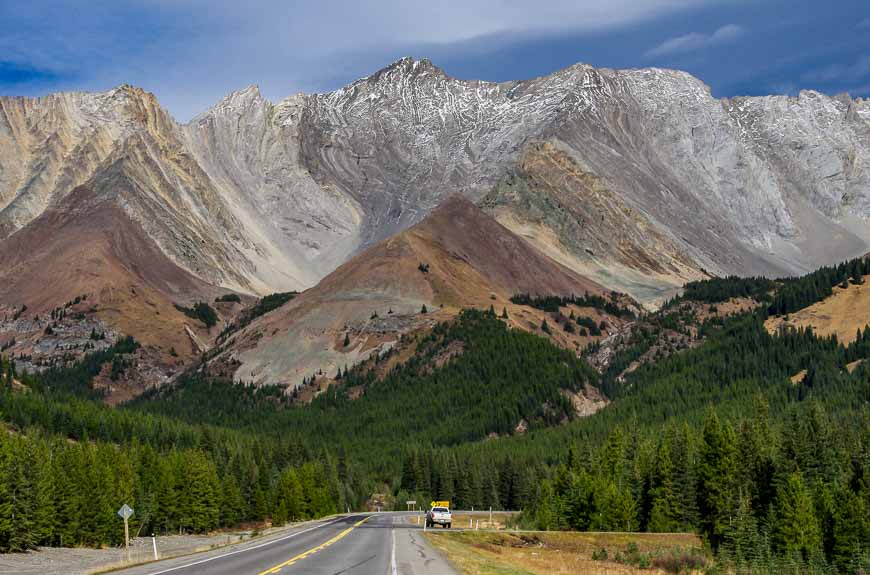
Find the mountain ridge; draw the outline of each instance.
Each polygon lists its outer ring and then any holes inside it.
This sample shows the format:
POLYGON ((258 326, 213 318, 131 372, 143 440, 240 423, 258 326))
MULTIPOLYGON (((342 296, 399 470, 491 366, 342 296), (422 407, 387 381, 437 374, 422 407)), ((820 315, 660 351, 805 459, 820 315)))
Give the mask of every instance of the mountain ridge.
POLYGON ((707 85, 687 73, 656 68, 613 70, 580 63, 540 78, 499 83, 454 79, 429 61, 405 58, 333 92, 294 95, 272 104, 253 85, 232 93, 185 124, 175 121, 151 93, 126 85, 101 93, 61 93, 38 98, 0 98, 0 235, 7 237, 81 184, 112 191, 112 167, 121 164, 135 191, 117 196, 117 202, 174 263, 208 283, 251 294, 306 289, 364 249, 417 223, 454 192, 466 196, 555 259, 613 289, 626 291, 651 306, 673 294, 683 283, 711 275, 788 275, 865 252, 870 242, 870 103, 806 91, 795 97, 713 98, 707 85))

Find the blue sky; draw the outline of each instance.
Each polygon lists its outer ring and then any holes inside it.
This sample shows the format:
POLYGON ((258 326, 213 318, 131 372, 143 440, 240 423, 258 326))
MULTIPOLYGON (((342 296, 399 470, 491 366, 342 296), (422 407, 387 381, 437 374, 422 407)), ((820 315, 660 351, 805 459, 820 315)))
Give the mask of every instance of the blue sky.
POLYGON ((455 77, 498 81, 539 76, 578 62, 613 68, 657 66, 685 69, 708 83, 717 97, 779 93, 794 94, 803 88, 870 98, 870 0, 577 0, 328 0, 312 1, 290 0, 0 0, 0 95, 37 95, 60 90, 105 90, 125 82, 151 90, 180 121, 208 108, 229 92, 254 83, 273 101, 300 91, 327 91, 373 72, 401 56, 428 57, 455 77))

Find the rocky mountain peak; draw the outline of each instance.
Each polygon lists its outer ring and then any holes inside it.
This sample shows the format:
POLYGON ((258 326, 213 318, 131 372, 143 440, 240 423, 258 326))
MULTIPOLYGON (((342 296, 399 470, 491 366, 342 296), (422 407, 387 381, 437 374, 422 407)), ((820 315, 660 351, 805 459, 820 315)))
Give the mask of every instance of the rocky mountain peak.
POLYGON ((262 95, 258 85, 252 84, 242 89, 234 91, 225 96, 223 99, 211 108, 203 113, 198 115, 191 120, 187 125, 196 125, 209 118, 217 116, 223 116, 238 117, 244 115, 253 109, 262 109, 265 105, 269 103, 262 95))
POLYGON ((612 70, 579 63, 542 78, 500 83, 453 79, 427 59, 402 58, 369 76, 330 93, 291 96, 273 106, 254 85, 232 93, 187 125, 178 126, 147 91, 126 84, 102 93, 68 93, 39 98, 0 98, 0 238, 10 235, 81 184, 118 188, 110 168, 123 159, 125 178, 137 184, 124 189, 123 207, 176 263, 207 281, 242 291, 264 293, 310 287, 349 258, 389 236, 417 224, 455 193, 477 203, 489 196, 498 220, 571 268, 645 298, 652 283, 654 298, 700 273, 775 274, 803 271, 853 255, 870 245, 870 110, 866 102, 804 92, 796 97, 715 99, 702 81, 684 72, 660 69, 612 70))
POLYGON ((450 78, 447 74, 430 60, 426 58, 422 59, 417 59, 410 57, 403 57, 371 75, 362 79, 373 83, 384 82, 393 82, 414 79, 418 80, 428 77, 433 78, 450 78))

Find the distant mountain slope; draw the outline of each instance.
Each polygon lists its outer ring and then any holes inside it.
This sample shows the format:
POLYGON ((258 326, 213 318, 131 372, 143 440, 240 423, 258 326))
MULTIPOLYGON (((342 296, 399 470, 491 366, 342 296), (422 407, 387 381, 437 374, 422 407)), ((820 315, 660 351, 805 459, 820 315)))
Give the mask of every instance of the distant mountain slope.
POLYGON ((775 316, 766 320, 765 325, 772 334, 786 328, 811 328, 818 336, 836 336, 838 340, 844 344, 850 344, 855 341, 857 334, 870 326, 870 276, 865 276, 862 284, 849 282, 847 287, 840 286, 834 287, 832 295, 797 312, 783 316, 775 316))
POLYGON ((256 321, 228 340, 224 354, 217 360, 232 364, 235 379, 247 382, 294 385, 321 369, 333 375, 341 367, 353 365, 375 351, 388 348, 400 337, 452 316, 465 307, 508 309, 515 322, 525 318, 524 328, 540 326, 544 314, 531 309, 515 314, 509 297, 518 293, 567 294, 602 294, 605 289, 545 256, 460 196, 452 196, 419 224, 364 251, 321 281, 318 285, 256 321))
MULTIPOLYGON (((47 318, 52 310, 85 295, 86 301, 69 311, 100 320, 119 333, 133 336, 164 362, 174 361, 170 355, 183 360, 196 356, 199 351, 191 340, 202 327, 174 308, 174 303, 189 303, 202 299, 209 301, 223 290, 207 284, 172 262, 142 228, 111 200, 85 187, 79 187, 12 236, 0 242, 0 301, 17 307, 27 306, 27 316, 47 318)), ((12 352, 24 352, 13 347, 12 352)))
POLYGON ((149 93, 126 85, 101 94, 57 94, 41 98, 0 98, 0 236, 9 236, 83 184, 111 191, 117 171, 136 185, 117 195, 117 203, 175 263, 208 283, 257 294, 311 287, 355 254, 420 221, 454 192, 481 203, 503 223, 573 270, 649 303, 658 301, 686 281, 710 275, 798 273, 865 252, 870 241, 870 102, 807 92, 795 97, 714 99, 704 83, 683 72, 654 69, 610 70, 579 64, 538 79, 501 83, 456 80, 426 60, 404 59, 332 93, 294 96, 273 105, 253 87, 236 92, 184 126, 175 122, 149 93))

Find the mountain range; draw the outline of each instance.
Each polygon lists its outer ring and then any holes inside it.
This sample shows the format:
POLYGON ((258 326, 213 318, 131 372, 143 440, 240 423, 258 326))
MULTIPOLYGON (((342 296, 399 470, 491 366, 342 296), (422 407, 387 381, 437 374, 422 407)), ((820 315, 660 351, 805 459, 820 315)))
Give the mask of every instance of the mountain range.
MULTIPOLYGON (((277 103, 268 102, 254 86, 232 94, 188 123, 176 122, 151 93, 126 85, 101 93, 57 93, 40 98, 0 97, 0 303, 6 311, 0 343, 30 355, 61 307, 73 301, 79 322, 96 318, 111 337, 129 333, 154 348, 164 364, 173 365, 207 352, 217 355, 243 380, 291 383, 315 371, 354 362, 398 337, 464 306, 508 307, 513 294, 626 293, 625 305, 657 306, 688 281, 727 274, 779 276, 799 273, 867 252, 870 238, 870 101, 803 91, 798 97, 775 96, 716 99, 701 81, 684 72, 657 69, 613 70, 578 64, 545 77, 497 84, 451 78, 428 60, 404 59, 332 93, 295 95, 277 103), (186 306, 230 293, 246 298, 287 291, 304 292, 282 307, 223 339, 189 318, 186 306)), ((240 304, 219 305, 218 316, 231 326, 240 304)), ((537 318, 528 318, 522 328, 536 330, 537 318)))

